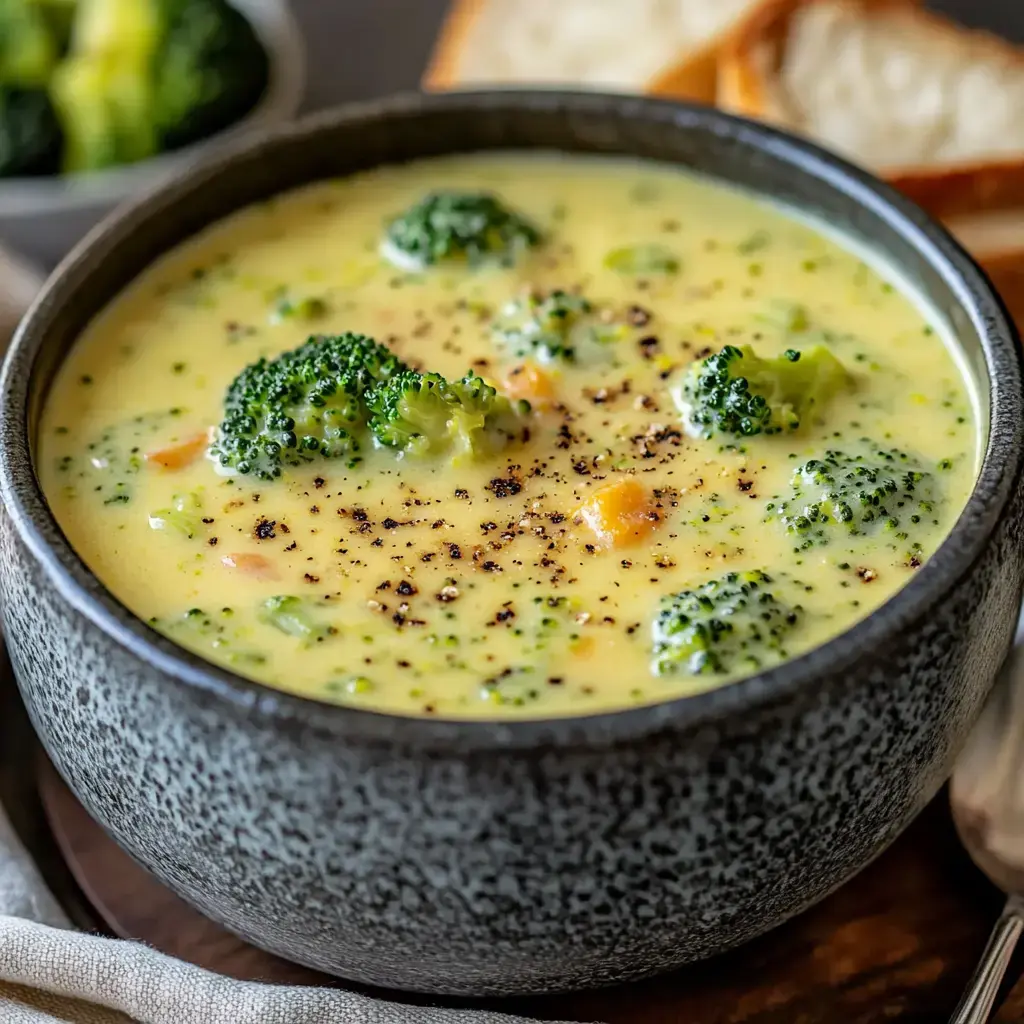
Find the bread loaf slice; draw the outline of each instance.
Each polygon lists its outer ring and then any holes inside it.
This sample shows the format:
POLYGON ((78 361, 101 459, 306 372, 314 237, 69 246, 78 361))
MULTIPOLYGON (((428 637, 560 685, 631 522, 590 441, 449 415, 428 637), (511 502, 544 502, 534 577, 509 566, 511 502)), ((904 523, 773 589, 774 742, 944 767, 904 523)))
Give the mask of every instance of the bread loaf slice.
POLYGON ((719 54, 719 104, 737 113, 759 118, 813 138, 871 169, 943 221, 1003 287, 1005 295, 1024 311, 1024 298, 1005 294, 1024 283, 1024 51, 993 35, 969 30, 904 0, 772 0, 756 11, 732 35, 719 54))
POLYGON ((731 30, 765 0, 454 0, 423 83, 430 90, 514 85, 604 89, 684 98, 711 103, 715 98, 717 49, 731 30))

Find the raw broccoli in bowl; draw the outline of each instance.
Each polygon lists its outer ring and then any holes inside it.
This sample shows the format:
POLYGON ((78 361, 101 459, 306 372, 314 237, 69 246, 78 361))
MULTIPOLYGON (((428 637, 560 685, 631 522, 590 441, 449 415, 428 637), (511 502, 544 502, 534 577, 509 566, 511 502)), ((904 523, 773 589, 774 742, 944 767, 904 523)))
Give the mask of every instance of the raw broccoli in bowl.
POLYGON ((0 14, 0 177, 96 171, 145 159, 213 135, 241 119, 258 104, 270 81, 269 58, 250 23, 227 0, 2 0, 0 14))

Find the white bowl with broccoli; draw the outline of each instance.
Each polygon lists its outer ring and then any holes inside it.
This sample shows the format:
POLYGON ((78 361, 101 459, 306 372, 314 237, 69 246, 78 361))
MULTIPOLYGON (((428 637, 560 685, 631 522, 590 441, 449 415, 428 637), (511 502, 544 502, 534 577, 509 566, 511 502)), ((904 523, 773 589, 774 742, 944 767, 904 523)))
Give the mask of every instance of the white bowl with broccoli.
POLYGON ((301 104, 305 81, 305 57, 302 36, 285 0, 1 0, 0 5, 0 241, 44 266, 53 266, 93 226, 119 203, 149 188, 214 145, 291 117, 301 104))

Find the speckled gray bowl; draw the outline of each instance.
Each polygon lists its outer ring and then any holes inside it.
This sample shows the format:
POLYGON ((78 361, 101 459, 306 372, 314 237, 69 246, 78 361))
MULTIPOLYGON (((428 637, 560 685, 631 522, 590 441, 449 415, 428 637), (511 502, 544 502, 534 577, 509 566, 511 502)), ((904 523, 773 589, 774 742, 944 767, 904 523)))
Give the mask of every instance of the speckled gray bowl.
POLYGON ((506 995, 605 984, 662 971, 725 949, 770 928, 821 898, 880 852, 939 788, 1010 643, 1022 586, 1022 371, 1015 333, 980 272, 939 227, 870 178, 805 143, 712 111, 656 101, 585 95, 505 92, 402 99, 321 116, 259 139, 187 175, 95 231, 60 267, 19 332, 0 379, 0 491, 4 504, 0 593, 11 656, 29 711, 51 757, 84 804, 122 846, 195 907, 257 944, 292 959, 362 982, 437 993, 506 995), (55 369, 83 326, 142 266, 222 214, 310 180, 418 156, 496 147, 632 154, 676 162, 789 203, 888 253, 910 282, 954 324, 984 406, 985 456, 978 486, 950 538, 898 597, 834 642, 768 673, 703 695, 645 708, 570 720, 464 723, 400 718, 295 699, 215 669, 154 634, 110 596, 70 549, 46 508, 32 466, 39 410, 55 369))

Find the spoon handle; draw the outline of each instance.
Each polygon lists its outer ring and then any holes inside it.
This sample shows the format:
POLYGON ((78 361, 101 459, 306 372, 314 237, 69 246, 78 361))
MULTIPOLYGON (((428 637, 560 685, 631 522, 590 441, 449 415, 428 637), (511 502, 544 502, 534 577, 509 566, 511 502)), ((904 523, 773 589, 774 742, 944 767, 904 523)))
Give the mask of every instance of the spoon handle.
POLYGON ((978 966, 949 1024, 984 1024, 988 1021, 994 1002, 1008 965, 1024 927, 1024 901, 1013 895, 1007 902, 999 919, 995 925, 978 966))

